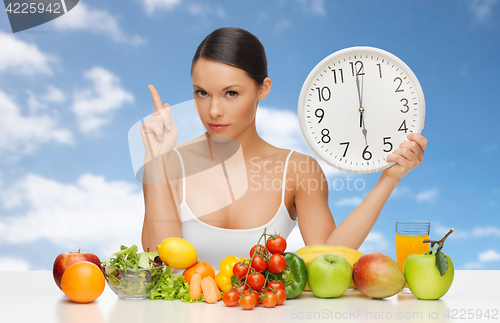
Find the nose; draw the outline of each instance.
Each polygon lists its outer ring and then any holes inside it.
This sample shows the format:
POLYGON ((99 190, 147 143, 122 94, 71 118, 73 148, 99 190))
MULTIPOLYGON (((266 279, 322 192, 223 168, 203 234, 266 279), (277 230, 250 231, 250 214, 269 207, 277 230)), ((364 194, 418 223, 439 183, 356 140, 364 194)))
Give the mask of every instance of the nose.
POLYGON ((221 103, 218 99, 218 98, 213 97, 210 104, 209 112, 210 116, 214 119, 216 119, 222 116, 223 114, 223 110, 221 104, 221 103))

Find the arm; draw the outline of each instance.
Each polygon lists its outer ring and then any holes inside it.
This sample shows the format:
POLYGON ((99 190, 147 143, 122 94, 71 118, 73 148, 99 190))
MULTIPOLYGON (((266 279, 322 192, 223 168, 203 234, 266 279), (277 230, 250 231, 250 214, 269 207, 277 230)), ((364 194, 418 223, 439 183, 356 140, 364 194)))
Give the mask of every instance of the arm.
POLYGON ((172 118, 169 103, 162 104, 160 97, 154 86, 149 85, 154 104, 155 110, 152 117, 144 122, 141 127, 141 134, 146 153, 144 162, 143 185, 145 208, 145 213, 142 234, 142 244, 144 250, 156 251, 156 246, 169 237, 182 237, 181 224, 178 207, 177 185, 179 177, 180 162, 173 150, 177 139, 177 128, 172 118), (172 175, 173 181, 169 181, 168 175, 172 175), (164 161, 167 157, 168 165, 164 161), (173 155, 177 158, 168 158, 173 155))
POLYGON ((427 145, 427 139, 419 134, 412 134, 409 141, 403 142, 400 147, 387 157, 388 162, 396 162, 396 164, 383 171, 377 184, 357 208, 337 227, 328 205, 328 186, 324 185, 314 190, 311 184, 300 187, 300 183, 327 182, 322 171, 314 171, 319 166, 315 160, 307 156, 309 171, 297 174, 295 202, 298 216, 298 221, 305 245, 320 244, 341 245, 358 249, 366 238, 377 220, 384 205, 402 177, 424 160, 423 152, 427 145))
POLYGON ((334 245, 343 245, 354 249, 358 249, 364 241, 373 227, 378 218, 383 207, 391 194, 399 182, 389 177, 383 172, 378 182, 357 208, 345 219, 341 222, 337 228, 330 233, 323 244, 334 245))
POLYGON ((163 167, 164 163, 163 158, 156 158, 148 163, 144 170, 144 178, 146 179, 143 184, 144 199, 145 205, 145 213, 142 234, 142 243, 144 251, 155 251, 157 246, 165 239, 169 237, 182 237, 182 228, 178 208, 178 202, 176 186, 177 183, 170 184, 163 167), (146 175, 151 176, 153 173, 156 178, 165 178, 166 183, 146 184, 152 182, 147 180, 146 175))

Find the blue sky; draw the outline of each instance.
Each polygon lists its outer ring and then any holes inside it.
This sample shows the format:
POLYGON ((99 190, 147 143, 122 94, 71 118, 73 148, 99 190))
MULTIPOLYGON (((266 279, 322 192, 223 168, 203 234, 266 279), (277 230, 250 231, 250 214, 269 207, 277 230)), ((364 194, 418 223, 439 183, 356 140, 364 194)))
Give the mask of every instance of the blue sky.
MULTIPOLYGON (((231 26, 244 28, 255 34, 265 46, 273 86, 270 94, 260 105, 257 117, 258 132, 271 144, 312 154, 301 135, 296 115, 299 91, 310 70, 322 59, 335 51, 352 46, 373 46, 392 52, 408 64, 420 80, 426 99, 426 126, 423 133, 429 140, 424 162, 404 177, 384 208, 372 232, 361 248, 362 252, 379 251, 395 257, 394 221, 415 218, 431 220, 431 237, 438 240, 452 227, 456 228, 444 247, 458 269, 500 269, 500 186, 498 124, 500 115, 497 97, 500 69, 498 58, 500 47, 500 5, 497 0, 428 1, 325 1, 319 0, 255 1, 217 1, 165 0, 101 1, 81 0, 77 6, 63 17, 26 31, 12 34, 5 12, 0 15, 0 270, 49 270, 58 253, 79 249, 107 256, 122 244, 139 243, 144 209, 141 184, 135 180, 128 146, 128 131, 137 121, 151 113, 153 108, 146 84, 155 84, 164 102, 178 104, 192 99, 190 63, 196 47, 207 34, 218 27, 231 26)), ((338 224, 354 210, 375 184, 381 174, 357 175, 338 172, 323 164, 323 169, 336 188, 330 188, 329 202, 335 219, 338 224), (365 184, 364 189, 348 188, 357 178, 365 184)), ((180 132, 179 143, 204 132, 193 109, 187 104, 174 107, 173 113, 180 132)), ((289 238, 291 247, 301 246, 300 234, 295 230, 289 238)))

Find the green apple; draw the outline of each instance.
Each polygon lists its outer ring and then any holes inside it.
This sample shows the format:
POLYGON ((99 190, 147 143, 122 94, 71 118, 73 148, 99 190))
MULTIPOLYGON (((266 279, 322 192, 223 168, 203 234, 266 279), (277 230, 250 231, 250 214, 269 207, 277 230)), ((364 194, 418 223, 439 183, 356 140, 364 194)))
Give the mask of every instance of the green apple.
POLYGON ((404 274, 407 281, 407 284, 411 292, 420 299, 429 300, 438 299, 445 295, 449 289, 453 281, 454 275, 454 269, 453 264, 449 256, 443 253, 448 260, 448 268, 442 277, 435 264, 436 262, 436 255, 423 253, 421 254, 413 254, 408 256, 404 264, 404 274))
POLYGON ((329 298, 341 296, 350 286, 352 279, 352 269, 348 261, 344 257, 334 254, 325 254, 315 257, 309 264, 307 271, 307 276, 310 289, 314 295, 320 298, 329 298))

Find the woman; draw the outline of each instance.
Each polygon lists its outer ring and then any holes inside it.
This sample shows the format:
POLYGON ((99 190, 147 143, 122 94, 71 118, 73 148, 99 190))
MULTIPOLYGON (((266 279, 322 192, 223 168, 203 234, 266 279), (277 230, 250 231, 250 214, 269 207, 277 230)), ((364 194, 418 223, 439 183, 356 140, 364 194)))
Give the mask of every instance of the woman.
MULTIPOLYGON (((176 145, 177 129, 171 116, 169 104, 163 104, 154 87, 149 85, 155 106, 153 117, 145 122, 141 129, 147 153, 145 162, 162 174, 170 185, 154 184, 143 184, 146 209, 142 236, 143 248, 152 250, 167 237, 183 237, 196 247, 200 260, 207 261, 217 268, 221 259, 228 255, 247 256, 249 250, 257 241, 265 226, 271 232, 275 231, 287 238, 297 221, 304 241, 306 245, 321 244, 342 245, 358 249, 374 225, 386 201, 403 176, 423 161, 427 140, 421 134, 411 134, 386 160, 397 164, 383 171, 378 182, 361 204, 340 225, 336 225, 328 205, 328 186, 324 175, 315 158, 299 153, 275 147, 264 141, 256 132, 255 119, 258 102, 266 97, 271 88, 271 80, 267 74, 267 62, 263 46, 255 36, 244 30, 236 28, 222 28, 214 31, 200 44, 193 58, 191 71, 195 103, 200 119, 208 132, 188 145, 176 145), (209 211, 205 212, 203 205, 219 198, 222 190, 215 186, 225 180, 207 181, 186 174, 195 173, 192 160, 213 161, 212 146, 222 138, 233 138, 239 142, 243 157, 240 162, 246 167, 248 188, 237 200, 232 196, 231 203, 216 202, 225 207, 208 207, 209 211), (313 189, 302 183, 316 183, 313 189), (167 160, 156 158, 150 156, 168 156, 167 160), (286 185, 267 185, 278 181, 286 185), (162 172, 166 163, 169 168, 168 172, 162 172)), ((150 169, 149 177, 158 177, 150 169)))

